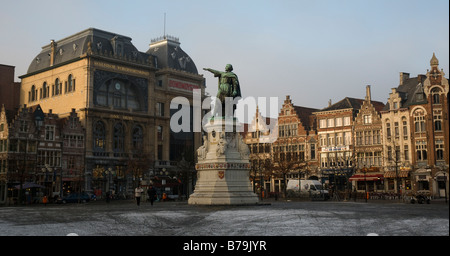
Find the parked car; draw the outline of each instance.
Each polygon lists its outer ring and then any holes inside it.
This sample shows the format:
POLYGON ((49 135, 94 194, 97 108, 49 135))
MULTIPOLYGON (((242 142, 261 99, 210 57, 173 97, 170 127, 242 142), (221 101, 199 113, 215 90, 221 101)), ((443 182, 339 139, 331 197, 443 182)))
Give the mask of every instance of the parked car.
POLYGON ((63 204, 68 203, 76 203, 80 202, 85 203, 90 201, 90 197, 88 194, 84 193, 78 194, 80 193, 73 193, 61 198, 58 198, 57 203, 63 204))

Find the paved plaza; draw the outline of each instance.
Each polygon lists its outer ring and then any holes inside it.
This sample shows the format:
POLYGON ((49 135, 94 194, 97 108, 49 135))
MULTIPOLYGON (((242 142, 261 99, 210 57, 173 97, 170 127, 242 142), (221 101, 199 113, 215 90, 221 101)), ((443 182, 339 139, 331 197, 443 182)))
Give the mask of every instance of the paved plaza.
POLYGON ((88 236, 251 236, 365 236, 369 235, 388 236, 449 236, 449 205, 442 201, 429 204, 413 204, 390 202, 372 202, 294 201, 265 201, 263 205, 253 206, 193 206, 183 202, 157 202, 152 206, 147 201, 137 206, 133 200, 117 200, 108 204, 103 201, 91 202, 84 204, 13 206, 0 207, 0 231, 2 236, 65 236, 69 235, 88 236))

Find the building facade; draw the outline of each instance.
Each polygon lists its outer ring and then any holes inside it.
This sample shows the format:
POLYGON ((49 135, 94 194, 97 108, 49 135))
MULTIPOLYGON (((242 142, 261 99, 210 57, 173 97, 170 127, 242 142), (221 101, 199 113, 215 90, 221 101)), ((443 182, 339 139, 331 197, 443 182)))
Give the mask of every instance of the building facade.
POLYGON ((41 52, 32 61, 26 74, 22 76, 20 104, 39 105, 46 113, 50 109, 61 117, 69 116, 74 108, 85 130, 85 157, 84 166, 88 183, 92 184, 91 190, 100 195, 113 189, 116 193, 129 194, 139 182, 148 182, 156 175, 174 176, 169 172, 176 172, 176 159, 172 157, 182 155, 176 152, 188 148, 192 155, 195 148, 200 145, 200 136, 193 133, 183 136, 173 135, 170 128, 171 109, 170 104, 174 97, 183 96, 192 101, 194 89, 198 89, 203 96, 205 87, 203 76, 199 75, 192 59, 182 50, 178 39, 168 36, 152 41, 147 52, 138 51, 131 42, 131 38, 93 28, 90 28, 58 41, 52 40, 50 44, 43 47, 41 52))
POLYGON ((371 100, 371 89, 370 85, 366 85, 366 96, 354 120, 353 134, 354 138, 354 153, 355 161, 354 165, 355 169, 355 174, 348 180, 352 182, 352 191, 366 192, 383 191, 385 190, 384 186, 383 161, 383 134, 382 121, 380 112, 385 106, 383 103, 371 100))
POLYGON ((60 118, 50 110, 50 113, 44 113, 38 104, 28 108, 25 104, 15 115, 8 114, 3 106, 0 115, 0 204, 12 204, 18 201, 29 203, 39 199, 44 195, 51 197, 63 195, 73 192, 87 191, 88 185, 84 170, 84 143, 85 131, 74 109, 68 117, 60 118), (20 190, 21 185, 26 191, 20 190), (40 191, 35 190, 40 187, 40 191))

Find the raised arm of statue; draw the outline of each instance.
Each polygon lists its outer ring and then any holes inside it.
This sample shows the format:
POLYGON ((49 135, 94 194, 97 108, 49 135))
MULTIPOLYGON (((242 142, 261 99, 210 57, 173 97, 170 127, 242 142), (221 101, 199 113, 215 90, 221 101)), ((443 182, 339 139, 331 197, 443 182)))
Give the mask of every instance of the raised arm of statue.
POLYGON ((209 68, 203 68, 203 70, 208 71, 214 74, 215 77, 220 77, 222 73, 223 72, 219 71, 209 68))

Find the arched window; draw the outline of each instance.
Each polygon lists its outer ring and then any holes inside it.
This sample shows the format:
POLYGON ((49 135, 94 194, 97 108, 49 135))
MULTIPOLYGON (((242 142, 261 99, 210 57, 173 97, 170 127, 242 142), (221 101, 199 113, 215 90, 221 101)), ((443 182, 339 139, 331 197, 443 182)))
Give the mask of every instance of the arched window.
POLYGON ((57 95, 61 94, 61 84, 58 78, 56 78, 55 81, 54 89, 53 91, 53 95, 57 95))
POLYGON ((387 138, 390 138, 391 136, 391 131, 390 120, 388 119, 385 120, 386 124, 386 132, 387 138))
POLYGON ((47 84, 45 81, 42 86, 42 98, 46 98, 49 96, 48 92, 49 94, 49 89, 47 84))
POLYGON ((113 134, 113 151, 116 152, 123 152, 124 150, 124 132, 123 125, 120 123, 116 123, 114 127, 113 134))
POLYGON ((414 113, 415 133, 416 132, 426 132, 425 119, 424 111, 422 110, 416 110, 414 113))
POLYGON ((137 86, 129 81, 120 79, 111 79, 102 84, 99 88, 95 90, 94 95, 94 101, 96 105, 105 106, 109 106, 118 109, 131 109, 139 111, 143 110, 144 102, 144 95, 140 94, 137 86))
POLYGON ((75 79, 72 78, 74 77, 70 74, 68 77, 67 85, 65 89, 66 92, 71 92, 75 91, 75 79))
POLYGON ((99 121, 95 123, 94 128, 93 134, 94 140, 94 150, 100 151, 104 151, 105 147, 105 127, 103 122, 99 121))
POLYGON ((132 141, 133 149, 142 149, 143 143, 143 132, 142 127, 138 125, 134 127, 132 137, 132 141))
POLYGON ((432 103, 435 104, 441 104, 440 101, 440 91, 442 91, 438 88, 433 88, 431 92, 432 96, 432 103))
POLYGON ((34 84, 31 88, 31 97, 30 101, 34 101, 37 100, 37 90, 35 85, 34 84))

